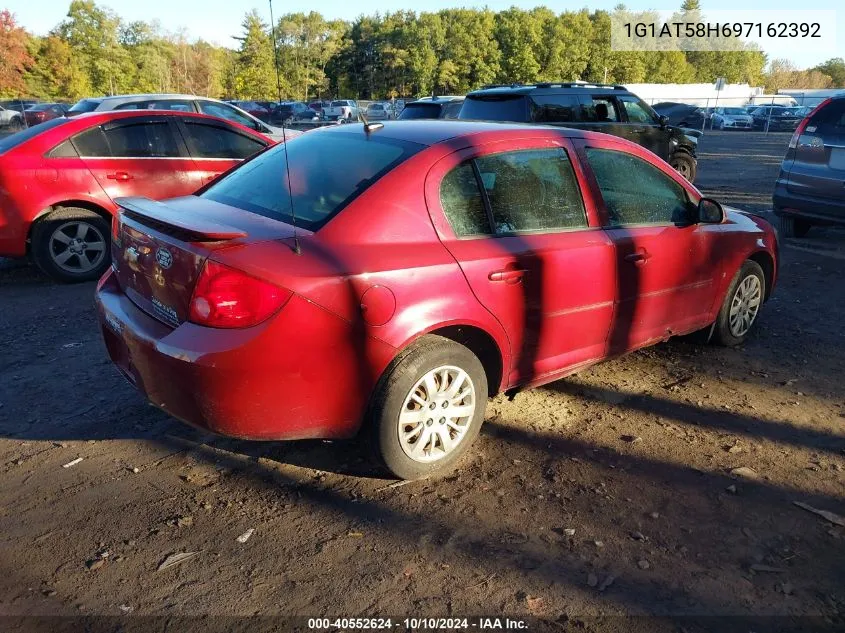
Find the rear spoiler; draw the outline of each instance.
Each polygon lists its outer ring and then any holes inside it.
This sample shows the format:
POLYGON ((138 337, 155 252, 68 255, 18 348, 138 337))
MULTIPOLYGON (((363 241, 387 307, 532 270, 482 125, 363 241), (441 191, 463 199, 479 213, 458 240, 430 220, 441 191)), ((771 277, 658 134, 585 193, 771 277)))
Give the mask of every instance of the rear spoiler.
POLYGON ((197 241, 217 241, 228 240, 246 237, 247 233, 242 230, 226 225, 211 221, 199 215, 175 210, 163 203, 143 197, 123 197, 115 199, 115 203, 127 212, 127 217, 131 218, 136 217, 139 221, 151 224, 153 228, 162 228, 183 231, 197 237, 197 241))

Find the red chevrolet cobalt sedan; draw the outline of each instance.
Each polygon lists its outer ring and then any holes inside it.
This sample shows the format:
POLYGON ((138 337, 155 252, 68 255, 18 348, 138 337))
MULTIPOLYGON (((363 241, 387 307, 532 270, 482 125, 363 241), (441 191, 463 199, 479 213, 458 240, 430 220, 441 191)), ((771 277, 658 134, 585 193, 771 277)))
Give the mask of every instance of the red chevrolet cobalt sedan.
POLYGON ((615 137, 583 131, 475 122, 401 122, 323 128, 287 142, 256 156, 193 195, 157 203, 144 198, 122 199, 113 227, 112 266, 97 286, 97 305, 108 353, 123 373, 155 405, 186 422, 229 436, 258 439, 345 438, 364 432, 395 476, 414 479, 450 468, 478 435, 488 397, 502 390, 548 383, 596 362, 700 329, 722 345, 743 342, 777 281, 777 237, 768 222, 708 200, 663 161, 637 145, 615 137), (343 169, 325 169, 327 155, 342 157, 343 169))
POLYGON ((57 279, 68 282, 95 280, 108 268, 111 214, 117 209, 114 198, 137 195, 158 199, 190 194, 216 176, 272 143, 269 139, 236 123, 200 114, 136 110, 85 114, 72 118, 55 118, 0 140, 0 256, 13 257, 29 256, 42 271, 57 279))

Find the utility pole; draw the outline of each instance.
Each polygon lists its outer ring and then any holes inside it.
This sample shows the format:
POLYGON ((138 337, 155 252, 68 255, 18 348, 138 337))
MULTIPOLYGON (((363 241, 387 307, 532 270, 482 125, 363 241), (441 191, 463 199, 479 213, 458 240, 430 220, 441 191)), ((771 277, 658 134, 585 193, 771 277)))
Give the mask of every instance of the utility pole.
POLYGON ((277 83, 278 99, 279 104, 281 104, 282 99, 279 64, 278 58, 276 34, 276 26, 274 21, 273 12, 272 0, 269 0, 271 23, 271 31, 273 39, 274 65, 277 83))

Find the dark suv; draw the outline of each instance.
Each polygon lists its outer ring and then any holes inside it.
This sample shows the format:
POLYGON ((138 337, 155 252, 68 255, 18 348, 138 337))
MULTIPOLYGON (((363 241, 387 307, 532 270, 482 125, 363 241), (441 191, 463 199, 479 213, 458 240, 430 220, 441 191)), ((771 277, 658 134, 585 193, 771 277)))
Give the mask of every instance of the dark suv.
POLYGON ((453 119, 457 118, 465 97, 457 96, 434 96, 432 97, 426 97, 407 103, 398 118, 399 120, 420 119, 453 119))
POLYGON ((640 144, 668 162, 689 181, 695 180, 697 165, 696 152, 697 140, 684 134, 680 129, 668 125, 666 118, 658 115, 645 102, 622 86, 575 83, 538 83, 530 85, 519 84, 488 86, 468 94, 459 115, 460 119, 526 122, 548 124, 597 131, 622 137, 640 144))
POLYGON ((845 94, 824 101, 801 121, 791 139, 776 183, 773 198, 774 213, 778 218, 778 230, 783 237, 803 237, 813 225, 845 225, 845 94))

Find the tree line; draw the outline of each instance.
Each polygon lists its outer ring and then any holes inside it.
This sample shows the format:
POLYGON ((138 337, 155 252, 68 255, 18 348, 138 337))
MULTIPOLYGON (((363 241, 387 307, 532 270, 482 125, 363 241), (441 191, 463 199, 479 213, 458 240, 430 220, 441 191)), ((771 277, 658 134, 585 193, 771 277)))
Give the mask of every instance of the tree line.
MULTIPOLYGON (((183 92, 221 98, 275 100, 278 96, 275 64, 278 60, 282 98, 301 99, 337 96, 365 99, 431 94, 463 93, 489 83, 584 80, 593 82, 712 83, 718 78, 775 88, 845 86, 845 61, 835 58, 810 71, 798 71, 785 60, 768 61, 762 52, 748 46, 736 51, 612 51, 610 45, 610 13, 585 9, 557 13, 544 6, 526 10, 513 7, 497 13, 488 9, 446 9, 435 12, 400 11, 360 17, 353 21, 327 20, 319 12, 285 14, 278 19, 273 30, 255 10, 246 14, 230 48, 188 38, 184 32, 168 32, 156 21, 127 21, 91 0, 72 0, 66 18, 46 36, 34 36, 18 25, 10 11, 0 11, 0 95, 72 100, 88 96, 140 92, 183 92), (273 51, 273 34, 277 41, 277 59, 273 51)), ((698 10, 697 0, 685 0, 681 12, 698 10)))

